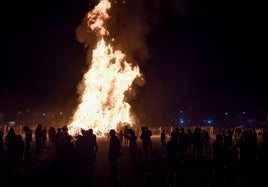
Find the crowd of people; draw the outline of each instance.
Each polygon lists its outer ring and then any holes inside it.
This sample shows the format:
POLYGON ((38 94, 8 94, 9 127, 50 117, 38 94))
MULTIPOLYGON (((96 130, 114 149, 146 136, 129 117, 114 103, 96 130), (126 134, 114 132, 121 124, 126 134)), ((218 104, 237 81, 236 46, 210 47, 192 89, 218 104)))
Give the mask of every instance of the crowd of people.
POLYGON ((167 142, 164 141, 164 129, 161 134, 161 138, 162 146, 165 146, 165 150, 167 155, 169 176, 168 177, 169 183, 176 183, 179 179, 183 172, 183 164, 185 164, 186 160, 190 158, 205 163, 210 163, 212 170, 211 176, 213 180, 210 185, 217 186, 236 186, 243 187, 263 185, 267 185, 268 183, 267 177, 268 165, 268 133, 266 130, 261 136, 261 143, 258 144, 256 131, 253 129, 241 129, 234 133, 230 128, 217 132, 215 140, 211 140, 209 133, 197 127, 192 133, 188 128, 187 134, 184 128, 176 128, 171 134, 171 139, 167 142), (174 180, 174 175, 177 178, 174 180))
MULTIPOLYGON (((166 134, 166 130, 162 129, 159 140, 160 149, 159 153, 155 153, 152 141, 152 131, 146 126, 141 127, 141 132, 138 136, 135 131, 127 126, 123 128, 119 130, 111 129, 109 132, 109 141, 108 162, 111 175, 111 183, 115 186, 119 185, 118 172, 118 160, 124 153, 121 148, 126 148, 131 163, 135 164, 137 160, 137 149, 138 141, 141 141, 142 155, 144 163, 149 162, 151 154, 161 154, 166 156, 168 173, 167 178, 167 186, 183 186, 183 173, 188 162, 193 160, 202 162, 211 163, 207 167, 211 166, 212 170, 211 177, 213 186, 234 186, 238 187, 251 186, 258 184, 268 184, 267 177, 268 179, 268 145, 267 130, 262 133, 260 144, 257 143, 257 135, 254 129, 244 129, 235 133, 230 129, 224 129, 218 132, 213 140, 207 131, 197 127, 192 132, 190 128, 176 127, 170 134, 166 134)), ((69 135, 67 125, 56 129, 52 127, 48 129, 40 123, 33 129, 26 125, 23 128, 23 134, 19 133, 17 135, 11 126, 6 135, 0 130, 0 174, 1 178, 8 176, 22 176, 27 174, 23 173, 23 168, 32 163, 31 160, 40 158, 48 146, 54 150, 52 163, 53 169, 51 175, 59 177, 81 177, 85 183, 90 186, 94 186, 94 164, 98 158, 97 154, 99 149, 97 138, 92 129, 81 129, 81 133, 73 138, 70 134, 69 135)), ((148 182, 147 186, 151 186, 148 182)))

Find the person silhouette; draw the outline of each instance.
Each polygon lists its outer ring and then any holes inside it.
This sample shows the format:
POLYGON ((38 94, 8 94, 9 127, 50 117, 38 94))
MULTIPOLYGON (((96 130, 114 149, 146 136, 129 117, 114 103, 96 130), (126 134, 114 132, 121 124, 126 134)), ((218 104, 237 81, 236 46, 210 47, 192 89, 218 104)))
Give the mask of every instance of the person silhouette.
POLYGON ((110 137, 109 142, 109 147, 108 160, 110 168, 110 170, 112 177, 112 184, 116 184, 117 182, 117 178, 116 180, 117 174, 117 163, 119 156, 120 158, 121 152, 121 146, 119 138, 116 135, 116 131, 113 129, 111 129, 109 133, 110 137))
POLYGON ((177 134, 174 130, 172 133, 171 131, 171 137, 166 144, 166 152, 168 164, 168 183, 169 185, 173 185, 177 182, 175 180, 174 182, 174 177, 175 177, 178 171, 178 167, 179 153, 179 145, 177 139, 177 134))

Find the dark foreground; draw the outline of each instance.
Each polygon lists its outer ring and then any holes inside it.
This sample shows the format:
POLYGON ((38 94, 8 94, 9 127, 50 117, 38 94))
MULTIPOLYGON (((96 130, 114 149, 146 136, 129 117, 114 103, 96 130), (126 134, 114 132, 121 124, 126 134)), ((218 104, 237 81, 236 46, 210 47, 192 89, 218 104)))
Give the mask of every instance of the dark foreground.
MULTIPOLYGON (((189 158, 180 163, 179 170, 176 176, 174 176, 174 181, 173 185, 168 185, 168 176, 166 154, 161 150, 161 146, 159 136, 155 136, 153 139, 153 150, 146 162, 144 159, 141 147, 141 142, 138 140, 137 154, 137 158, 135 162, 130 162, 130 160, 127 147, 122 146, 123 155, 119 158, 118 167, 117 183, 112 183, 111 176, 107 160, 108 152, 108 138, 98 139, 99 149, 94 167, 92 178, 77 176, 79 175, 65 175, 65 171, 58 167, 54 160, 54 151, 52 147, 45 150, 39 158, 33 158, 29 164, 18 171, 17 176, 10 177, 2 176, 0 185, 3 186, 26 185, 45 186, 52 185, 69 186, 73 186, 118 187, 183 187, 210 187, 214 186, 231 187, 244 187, 238 179, 236 175, 236 171, 232 171, 218 183, 216 185, 213 173, 212 161, 209 159, 198 160, 189 158)), ((265 186, 265 180, 255 175, 254 182, 247 186, 265 186)))

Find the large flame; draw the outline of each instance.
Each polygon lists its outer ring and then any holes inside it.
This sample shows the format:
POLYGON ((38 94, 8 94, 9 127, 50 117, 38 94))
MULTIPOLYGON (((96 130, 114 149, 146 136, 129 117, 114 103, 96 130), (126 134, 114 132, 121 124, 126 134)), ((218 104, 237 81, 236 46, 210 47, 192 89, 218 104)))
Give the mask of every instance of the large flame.
POLYGON ((68 127, 68 132, 72 135, 79 134, 81 129, 87 129, 92 128, 97 135, 102 136, 111 129, 116 129, 119 124, 128 124, 132 126, 136 120, 131 116, 130 105, 126 102, 125 93, 127 91, 131 91, 132 82, 138 77, 142 77, 138 66, 134 66, 126 61, 126 55, 121 51, 112 47, 112 42, 108 43, 109 33, 105 26, 106 21, 109 17, 107 12, 111 7, 111 3, 107 0, 101 0, 98 5, 96 5, 94 9, 87 14, 87 29, 95 32, 98 37, 95 49, 88 52, 92 53, 92 58, 89 69, 86 71, 80 84, 83 88, 83 91, 80 97, 80 102, 76 110, 68 127))

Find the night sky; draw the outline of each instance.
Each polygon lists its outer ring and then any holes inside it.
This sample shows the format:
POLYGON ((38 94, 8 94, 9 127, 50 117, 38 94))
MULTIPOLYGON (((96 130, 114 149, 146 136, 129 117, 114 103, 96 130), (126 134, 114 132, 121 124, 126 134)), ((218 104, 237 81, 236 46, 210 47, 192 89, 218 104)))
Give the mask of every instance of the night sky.
MULTIPOLYGON (((225 112, 238 113, 244 111, 263 119, 268 111, 267 71, 266 64, 267 58, 264 51, 264 18, 261 9, 252 3, 240 2, 213 1, 167 0, 129 0, 130 7, 142 5, 144 12, 142 13, 133 11, 130 20, 139 20, 143 15, 147 32, 143 39, 144 49, 149 49, 144 54, 139 51, 134 57, 139 65, 146 79, 145 85, 139 88, 135 99, 131 101, 134 110, 143 122, 165 122, 177 115, 180 110, 187 111, 191 108, 192 119, 199 119, 218 116, 225 112)), ((76 30, 87 11, 93 8, 97 0, 67 0, 25 1, 13 0, 1 5, 1 53, 0 76, 0 112, 7 114, 15 111, 31 109, 31 110, 56 112, 61 111, 70 114, 77 104, 77 97, 76 88, 87 66, 86 61, 86 50, 76 37, 76 30)), ((127 39, 119 36, 124 34, 117 29, 113 34, 118 37, 118 41, 127 39)), ((137 25, 129 25, 134 29, 137 25)))

